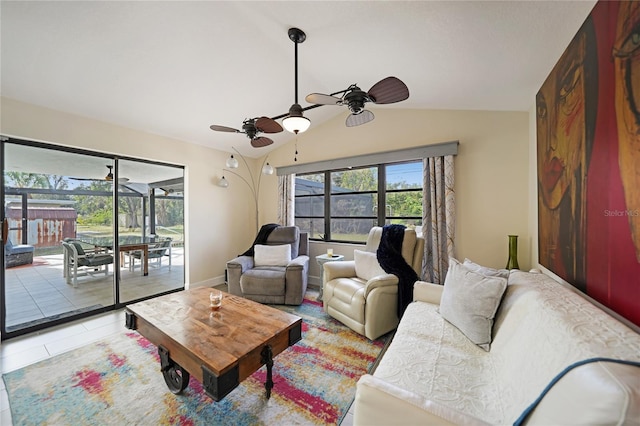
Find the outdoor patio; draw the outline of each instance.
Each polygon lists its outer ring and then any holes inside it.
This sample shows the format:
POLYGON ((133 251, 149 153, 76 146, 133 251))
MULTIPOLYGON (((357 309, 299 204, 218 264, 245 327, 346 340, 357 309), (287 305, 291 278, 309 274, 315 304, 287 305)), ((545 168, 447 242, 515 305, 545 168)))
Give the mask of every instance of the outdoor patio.
MULTIPOLYGON (((63 255, 35 256, 32 264, 6 269, 5 273, 6 321, 6 330, 11 331, 73 314, 114 304, 113 275, 113 265, 110 265, 108 276, 100 275, 79 277, 77 289, 67 283, 63 275, 63 255)), ((160 267, 156 267, 154 263, 149 263, 149 276, 143 276, 139 267, 133 271, 129 271, 128 267, 121 267, 120 301, 125 302, 183 287, 184 283, 184 247, 174 247, 171 251, 171 268, 166 260, 162 262, 160 267)))

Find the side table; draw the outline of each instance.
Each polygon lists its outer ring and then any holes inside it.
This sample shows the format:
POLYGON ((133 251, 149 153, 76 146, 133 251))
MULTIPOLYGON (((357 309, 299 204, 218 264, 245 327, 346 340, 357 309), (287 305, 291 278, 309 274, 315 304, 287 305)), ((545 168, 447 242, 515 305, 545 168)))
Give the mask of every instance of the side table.
POLYGON ((341 261, 344 259, 344 255, 339 255, 333 254, 335 255, 330 256, 325 253, 321 255, 316 256, 316 260, 320 267, 320 275, 321 281, 319 295, 317 300, 322 302, 323 298, 323 290, 324 274, 324 270, 323 265, 328 262, 335 261, 341 261))

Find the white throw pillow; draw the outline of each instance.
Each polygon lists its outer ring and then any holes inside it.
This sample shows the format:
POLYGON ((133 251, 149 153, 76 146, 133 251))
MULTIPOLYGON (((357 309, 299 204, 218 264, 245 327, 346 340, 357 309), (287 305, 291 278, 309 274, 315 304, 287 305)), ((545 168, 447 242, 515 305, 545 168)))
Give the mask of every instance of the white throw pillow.
POLYGON ((254 245, 254 266, 287 266, 291 261, 291 247, 288 243, 284 245, 254 245))
POLYGON ((474 343, 489 352, 492 335, 493 320, 507 286, 507 279, 500 277, 489 277, 470 270, 454 258, 450 258, 448 272, 446 276, 439 311, 443 318, 456 327, 474 343))
POLYGON ((364 280, 369 281, 370 279, 380 275, 386 274, 378 262, 376 253, 358 250, 354 250, 354 256, 356 276, 364 280))
POLYGON ((465 258, 463 265, 468 269, 472 271, 477 272, 483 275, 490 277, 500 277, 508 279, 510 272, 508 269, 496 269, 488 267, 482 266, 474 262, 467 258, 465 258))

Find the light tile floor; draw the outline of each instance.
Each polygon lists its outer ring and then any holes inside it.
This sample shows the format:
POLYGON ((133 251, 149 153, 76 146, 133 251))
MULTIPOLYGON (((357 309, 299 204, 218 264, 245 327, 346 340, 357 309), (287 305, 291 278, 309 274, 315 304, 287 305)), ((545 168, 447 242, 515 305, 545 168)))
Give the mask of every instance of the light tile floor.
MULTIPOLYGON (((86 319, 77 321, 61 326, 2 342, 0 346, 0 371, 4 374, 24 367, 79 347, 90 344, 98 340, 123 331, 125 319, 124 310, 120 310, 106 313, 86 319)), ((0 424, 4 426, 12 425, 8 398, 3 379, 0 383, 0 424)))
MULTIPOLYGON (((7 304, 6 323, 9 331, 22 328, 27 324, 37 321, 92 307, 114 305, 113 279, 113 266, 107 276, 102 273, 98 275, 79 277, 77 287, 68 284, 63 276, 63 264, 62 255, 34 257, 34 264, 5 270, 5 291, 7 304)), ((139 267, 132 272, 127 268, 121 268, 120 301, 126 302, 184 286, 183 248, 173 248, 172 253, 172 264, 170 269, 165 259, 160 267, 152 267, 156 263, 149 262, 149 276, 143 276, 139 267)))

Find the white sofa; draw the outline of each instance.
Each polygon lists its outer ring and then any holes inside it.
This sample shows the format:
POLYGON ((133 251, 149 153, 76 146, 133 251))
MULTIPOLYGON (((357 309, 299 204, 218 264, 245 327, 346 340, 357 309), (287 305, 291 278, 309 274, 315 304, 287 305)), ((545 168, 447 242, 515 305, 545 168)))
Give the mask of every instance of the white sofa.
POLYGON ((414 287, 414 301, 406 310, 391 344, 383 356, 373 375, 365 375, 358 382, 355 400, 354 425, 496 424, 513 424, 540 395, 545 395, 528 418, 528 424, 640 424, 640 367, 602 362, 586 364, 571 370, 545 394, 543 392, 552 379, 573 363, 595 357, 640 361, 640 335, 574 292, 540 273, 528 273, 514 270, 509 274, 508 285, 493 323, 493 339, 489 351, 482 350, 440 315, 439 308, 443 286, 419 282, 414 287))

